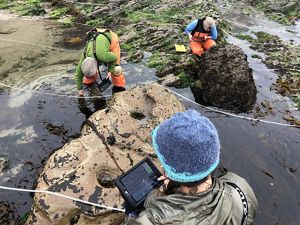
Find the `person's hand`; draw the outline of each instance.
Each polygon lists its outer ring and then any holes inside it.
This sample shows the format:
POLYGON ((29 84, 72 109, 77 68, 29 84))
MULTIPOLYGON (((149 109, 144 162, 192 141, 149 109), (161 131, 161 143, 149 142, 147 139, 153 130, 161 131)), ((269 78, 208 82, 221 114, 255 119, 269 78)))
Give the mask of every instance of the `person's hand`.
POLYGON ((111 72, 108 72, 106 78, 110 78, 112 74, 111 72))
POLYGON ((170 181, 169 178, 167 178, 165 174, 161 176, 158 178, 158 181, 163 181, 164 182, 163 186, 164 184, 164 189, 165 191, 170 181))
POLYGON ((83 89, 78 91, 79 96, 84 96, 84 94, 83 89))
POLYGON ((204 40, 211 39, 211 36, 204 36, 204 40))
POLYGON ((189 40, 192 41, 193 36, 189 33, 188 36, 189 36, 189 40))

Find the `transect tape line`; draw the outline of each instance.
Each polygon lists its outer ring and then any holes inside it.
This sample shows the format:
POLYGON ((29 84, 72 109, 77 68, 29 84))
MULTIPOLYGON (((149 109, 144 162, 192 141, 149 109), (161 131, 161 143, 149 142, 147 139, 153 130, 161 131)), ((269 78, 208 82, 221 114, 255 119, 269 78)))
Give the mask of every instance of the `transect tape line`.
POLYGON ((54 50, 65 51, 80 51, 78 50, 70 49, 58 48, 47 46, 36 44, 28 42, 20 41, 16 40, 6 39, 0 38, 1 41, 13 42, 17 43, 30 45, 35 46, 46 48, 54 50))
MULTIPOLYGON (((48 46, 40 45, 32 43, 21 41, 6 39, 4 39, 0 38, 1 41, 4 41, 13 42, 25 44, 41 47, 48 48, 53 50, 66 51, 82 51, 80 50, 69 49, 57 48, 48 46)), ((231 34, 224 30, 225 29, 220 28, 224 33, 230 36, 231 36, 231 34)), ((300 70, 294 69, 286 69, 284 70, 296 71, 294 72, 299 72, 300 70)), ((267 44, 270 45, 276 45, 281 46, 283 45, 275 44, 267 44)), ((291 47, 298 48, 297 46, 293 46, 291 47)), ((237 34, 239 33, 235 33, 233 34, 237 34)), ((281 69, 283 68, 279 68, 277 69, 281 69)), ((262 43, 261 43, 262 45, 264 44, 262 43)), ((275 69, 277 68, 272 68, 275 69)), ((171 55, 170 53, 169 55, 171 55)))
POLYGON ((103 98, 110 97, 113 95, 102 95, 86 97, 82 97, 77 95, 71 95, 59 94, 55 94, 47 92, 44 92, 32 90, 19 88, 10 86, 2 83, 0 83, 0 86, 8 87, 7 88, 21 91, 26 92, 30 92, 36 94, 48 95, 53 96, 64 97, 73 98, 86 99, 103 98))
POLYGON ((0 189, 15 191, 23 192, 38 193, 42 193, 46 194, 53 195, 71 200, 85 204, 101 208, 109 210, 117 211, 121 212, 125 212, 125 209, 121 209, 104 205, 99 204, 79 199, 78 199, 64 195, 54 192, 50 191, 40 190, 35 190, 18 188, 14 188, 2 186, 0 186, 0 189))
MULTIPOLYGON (((278 125, 289 127, 300 128, 300 126, 288 124, 284 124, 282 123, 264 120, 247 117, 241 116, 234 114, 226 112, 209 107, 202 105, 194 101, 193 101, 186 97, 170 89, 165 86, 161 85, 162 86, 171 92, 180 97, 194 104, 202 107, 203 108, 219 113, 233 117, 238 118, 244 119, 252 121, 260 122, 278 125)), ((54 96, 66 97, 73 98, 80 98, 84 99, 97 98, 112 97, 112 95, 99 96, 87 97, 83 97, 67 95, 58 94, 54 94, 45 92, 41 92, 37 91, 29 90, 18 88, 11 87, 7 85, 0 83, 0 85, 13 89, 19 90, 22 91, 27 91, 38 94, 54 96)), ((150 82, 140 83, 143 85, 153 83, 155 83, 155 81, 148 81, 150 82)))
MULTIPOLYGON (((30 45, 39 47, 46 48, 54 50, 63 51, 81 51, 80 49, 78 50, 73 49, 57 48, 49 46, 41 45, 28 42, 21 41, 9 39, 6 39, 0 38, 0 41, 4 41, 17 43, 30 45)), ((258 43, 258 45, 267 45, 278 46, 282 46, 282 44, 266 43, 258 43)), ((225 29, 220 28, 222 31, 228 35, 232 35, 231 34, 224 30, 225 29)), ((299 49, 300 47, 296 46, 291 46, 294 48, 299 49)), ((237 34, 241 34, 239 33, 231 33, 237 35, 237 34)))
POLYGON ((244 119, 252 121, 261 122, 278 125, 289 127, 291 127, 300 128, 300 126, 295 125, 285 124, 277 122, 270 121, 258 119, 248 117, 240 116, 235 114, 229 113, 222 111, 209 107, 205 106, 193 101, 182 95, 170 89, 166 88, 167 89, 171 92, 180 97, 192 103, 200 106, 211 111, 212 111, 226 115, 233 117, 244 119))

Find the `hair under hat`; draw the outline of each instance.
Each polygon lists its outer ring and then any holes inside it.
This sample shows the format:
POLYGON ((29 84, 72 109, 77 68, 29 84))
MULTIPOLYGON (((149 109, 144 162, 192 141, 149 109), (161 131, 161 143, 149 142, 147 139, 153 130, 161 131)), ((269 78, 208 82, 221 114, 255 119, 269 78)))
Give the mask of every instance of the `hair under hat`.
POLYGON ((152 133, 152 140, 155 151, 166 173, 167 177, 174 181, 183 182, 191 182, 198 181, 209 175, 217 166, 219 164, 220 144, 218 134, 215 127, 208 118, 201 116, 196 110, 188 110, 188 111, 177 113, 154 129, 152 133))
POLYGON ((211 17, 208 17, 208 15, 203 22, 203 24, 204 28, 208 28, 206 29, 216 26, 215 24, 215 20, 211 17))
POLYGON ((93 77, 96 73, 98 70, 97 68, 98 64, 95 58, 89 57, 88 57, 83 60, 85 61, 83 61, 81 66, 81 70, 84 75, 84 76, 89 77, 93 77))

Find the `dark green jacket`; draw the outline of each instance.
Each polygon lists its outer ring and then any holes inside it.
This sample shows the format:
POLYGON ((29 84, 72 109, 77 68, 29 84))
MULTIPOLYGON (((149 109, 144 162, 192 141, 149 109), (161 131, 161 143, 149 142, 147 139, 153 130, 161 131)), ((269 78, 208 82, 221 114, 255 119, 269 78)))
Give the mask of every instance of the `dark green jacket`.
POLYGON ((171 225, 198 225, 241 225, 243 213, 243 208, 241 198, 237 191, 225 181, 228 181, 236 184, 243 192, 246 196, 249 208, 248 213, 247 225, 252 224, 258 205, 256 197, 252 189, 246 181, 246 180, 233 173, 228 173, 218 178, 214 179, 212 189, 202 193, 193 196, 189 195, 177 194, 158 196, 158 191, 156 190, 150 193, 145 202, 145 206, 146 210, 141 213, 138 218, 128 217, 123 225, 156 225, 160 224, 171 225))
MULTIPOLYGON (((103 35, 101 35, 101 34, 97 36, 96 41, 96 55, 99 60, 104 63, 108 63, 108 71, 111 72, 113 71, 116 65, 117 57, 118 56, 114 53, 109 51, 110 47, 110 43, 108 39, 103 35)), ((81 70, 81 66, 84 59, 85 59, 84 54, 84 52, 82 52, 80 58, 75 74, 75 79, 77 87, 78 91, 79 90, 83 89, 83 84, 82 80, 84 75, 83 74, 81 70)), ((93 48, 93 41, 91 41, 87 43, 86 57, 93 57, 94 59, 93 48)), ((109 31, 105 32, 105 33, 111 40, 111 35, 109 31)))

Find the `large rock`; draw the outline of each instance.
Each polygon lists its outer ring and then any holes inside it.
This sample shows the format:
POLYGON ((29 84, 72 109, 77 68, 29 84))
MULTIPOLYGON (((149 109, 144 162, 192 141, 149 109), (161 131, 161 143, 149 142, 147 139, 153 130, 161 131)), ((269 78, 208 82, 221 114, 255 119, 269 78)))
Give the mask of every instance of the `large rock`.
POLYGON ((199 62, 199 67, 197 67, 198 71, 195 77, 196 81, 191 87, 197 102, 206 103, 222 108, 233 110, 239 112, 246 112, 252 108, 256 100, 256 94, 257 92, 253 77, 252 71, 249 67, 246 56, 240 48, 231 44, 229 45, 215 47, 206 53, 204 55, 199 62))
MULTIPOLYGON (((43 171, 38 180, 37 189, 52 191, 68 196, 101 204, 122 208, 123 200, 114 184, 114 179, 121 174, 120 169, 127 170, 147 155, 153 155, 153 149, 151 143, 150 134, 152 129, 161 122, 169 117, 176 112, 185 110, 182 104, 177 100, 175 96, 158 84, 153 84, 134 88, 121 93, 117 93, 108 104, 108 108, 95 113, 88 119, 95 124, 98 131, 104 136, 108 143, 109 152, 105 147, 100 139, 88 125, 84 125, 81 132, 81 136, 77 139, 73 140, 52 154, 48 160, 43 171)), ((79 224, 120 224, 124 219, 124 213, 113 212, 92 207, 66 199, 54 196, 43 194, 35 194, 34 203, 32 210, 33 212, 26 224, 60 225, 79 224)), ((153 162, 158 163, 155 157, 153 162)))

